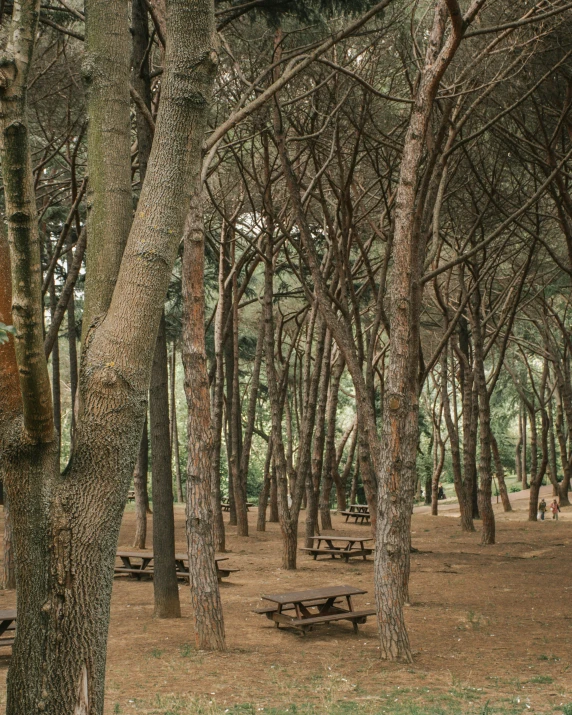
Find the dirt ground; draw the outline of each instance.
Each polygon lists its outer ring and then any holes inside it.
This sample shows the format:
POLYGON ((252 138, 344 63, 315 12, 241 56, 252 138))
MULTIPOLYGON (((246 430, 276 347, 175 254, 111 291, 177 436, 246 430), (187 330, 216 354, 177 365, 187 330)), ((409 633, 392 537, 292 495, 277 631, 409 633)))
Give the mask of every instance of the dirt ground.
MULTIPOLYGON (((153 583, 117 576, 114 584, 108 654, 106 713, 136 713, 171 715, 202 713, 420 713, 572 713, 572 687, 569 679, 572 656, 570 597, 572 593, 572 510, 564 510, 559 521, 526 522, 526 500, 520 499, 513 514, 497 513, 497 546, 480 547, 480 533, 465 535, 460 530, 457 519, 413 514, 412 540, 419 553, 412 554, 411 599, 406 615, 416 661, 408 667, 379 661, 375 620, 370 619, 355 636, 349 623, 318 628, 304 637, 287 630, 276 630, 268 619, 253 613, 261 595, 335 584, 349 584, 367 588, 368 594, 356 599, 356 609, 373 603, 373 561, 346 563, 300 556, 296 572, 280 569, 281 542, 278 524, 268 524, 266 533, 256 533, 256 508, 250 511, 251 537, 237 539, 234 527, 227 527, 228 565, 241 569, 221 585, 228 649, 223 655, 196 651, 187 584, 180 585, 183 619, 164 621, 153 619, 153 583)), ((133 507, 127 508, 119 541, 121 546, 130 548, 134 529, 133 507)), ((334 516, 335 534, 369 534, 369 527, 351 525, 334 516)), ((185 550, 184 510, 176 505, 177 550, 185 550)), ((15 605, 14 592, 0 592, 0 609, 15 605)), ((1 703, 9 655, 0 655, 1 703)))

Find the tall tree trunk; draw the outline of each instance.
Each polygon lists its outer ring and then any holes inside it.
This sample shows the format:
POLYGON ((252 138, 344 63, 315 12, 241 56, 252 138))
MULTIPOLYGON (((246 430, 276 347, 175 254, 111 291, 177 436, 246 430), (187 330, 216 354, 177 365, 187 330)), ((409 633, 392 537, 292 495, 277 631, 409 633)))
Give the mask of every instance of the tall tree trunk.
POLYGON ((522 489, 525 490, 529 488, 527 470, 528 472, 527 445, 528 440, 527 437, 527 414, 523 404, 522 409, 522 456, 521 467, 522 471, 521 475, 522 489))
POLYGON ((219 294, 215 317, 214 332, 215 372, 212 400, 213 444, 213 450, 211 484, 212 504, 214 516, 214 528, 215 550, 225 552, 225 528, 221 504, 221 461, 222 435, 224 416, 224 323, 226 316, 227 292, 225 288, 226 274, 226 231, 223 224, 219 253, 219 271, 218 280, 219 294))
MULTIPOLYGON (((448 360, 449 356, 447 346, 442 350, 441 363, 441 397, 444 409, 445 422, 449 436, 454 484, 459 504, 461 519, 461 527, 463 531, 470 532, 475 531, 472 511, 470 485, 463 479, 458 431, 456 422, 452 417, 449 395, 448 360)), ((453 381, 452 390, 455 397, 455 385, 453 381)))
MULTIPOLYGON (((52 367, 52 399, 54 414, 54 426, 58 439, 58 449, 61 450, 61 431, 62 427, 61 420, 61 392, 60 369, 60 361, 59 340, 57 336, 51 353, 52 367)), ((52 274, 49 288, 50 304, 50 311, 53 318, 57 302, 54 279, 52 274)))
POLYGON ((308 470, 310 478, 306 485, 307 500, 308 502, 305 526, 306 547, 311 548, 313 544, 312 538, 318 529, 318 514, 320 495, 320 486, 322 479, 324 448, 326 429, 326 411, 330 378, 330 369, 332 345, 332 336, 328 332, 326 335, 319 382, 317 400, 310 469, 308 470))
POLYGON ((177 414, 176 401, 176 343, 173 342, 171 357, 170 385, 171 419, 171 457, 175 467, 176 502, 181 503, 184 501, 183 494, 180 463, 180 455, 177 414))
POLYGON ((494 460, 496 473, 499 487, 499 491, 504 512, 508 512, 512 511, 512 506, 509 498, 505 480, 504 471, 498 447, 497 441, 491 430, 490 436, 492 452, 494 460))
POLYGON ((171 466, 168 385, 168 365, 165 318, 163 313, 159 327, 152 366, 149 396, 150 430, 151 435, 153 514, 154 588, 154 615, 159 618, 179 618, 181 615, 175 559, 175 532, 173 502, 173 486, 171 466))
POLYGON ((137 549, 146 549, 148 498, 148 487, 147 483, 148 475, 148 430, 147 417, 145 419, 142 436, 140 442, 139 451, 135 468, 134 473, 135 515, 135 534, 133 547, 137 549))
POLYGON ((39 3, 24 2, 15 7, 7 50, 19 69, 0 95, 0 147, 11 252, 14 303, 23 309, 14 311, 18 340, 7 345, 17 358, 20 381, 6 381, 7 371, 1 369, 0 463, 12 510, 15 552, 28 556, 16 564, 18 596, 18 628, 8 678, 7 715, 40 711, 62 715, 102 715, 105 684, 105 664, 113 570, 120 525, 143 426, 152 358, 162 307, 180 241, 193 178, 199 173, 202 143, 214 73, 214 3, 204 0, 187 5, 167 0, 168 44, 162 83, 162 96, 153 151, 140 201, 118 275, 114 247, 123 243, 123 210, 99 212, 101 195, 114 189, 128 206, 126 213, 131 220, 129 109, 129 30, 126 4, 117 0, 90 2, 88 6, 86 75, 90 84, 90 132, 101 131, 100 141, 91 146, 90 187, 95 181, 92 215, 101 217, 110 246, 98 234, 100 223, 92 219, 90 237, 101 250, 92 261, 89 303, 92 318, 86 317, 76 442, 65 479, 59 476, 47 367, 43 346, 41 286, 37 269, 40 259, 24 99, 29 64, 39 16, 39 3), (124 168, 116 165, 123 147, 112 153, 119 139, 106 115, 125 116, 126 185, 117 184, 124 168), (101 170, 108 147, 112 155, 108 166, 101 170), (109 170, 112 181, 107 185, 101 178, 109 170), (115 284, 111 300, 107 289, 115 284), (18 441, 24 433, 25 449, 18 441))
POLYGON ((324 477, 319 506, 321 519, 322 529, 327 530, 333 530, 330 508, 331 492, 334 481, 334 472, 338 470, 335 439, 336 431, 336 420, 340 382, 345 366, 345 362, 342 356, 338 354, 338 358, 332 370, 329 396, 328 400, 326 421, 327 425, 326 444, 324 460, 324 477))
POLYGON ((212 650, 225 650, 225 641, 223 615, 218 584, 214 543, 212 497, 211 489, 213 434, 211 419, 207 363, 205 346, 204 247, 204 230, 202 216, 202 204, 198 180, 194 188, 196 192, 185 230, 183 265, 183 362, 185 374, 185 391, 188 408, 187 512, 186 525, 189 559, 191 601, 193 606, 197 648, 212 650))
POLYGON ((492 506, 492 482, 490 412, 490 405, 485 373, 481 316, 480 293, 478 288, 473 294, 471 317, 473 335, 476 391, 478 395, 479 417, 480 458, 479 463, 479 489, 478 494, 479 510, 482 520, 482 533, 481 544, 486 545, 495 544, 495 518, 492 506))
POLYGON ((257 525, 257 531, 262 532, 266 530, 266 515, 272 480, 271 476, 272 456, 272 443, 270 439, 268 446, 264 468, 263 485, 259 495, 257 525))
POLYGON ((270 495, 270 505, 268 520, 269 523, 279 523, 278 502, 278 484, 274 459, 272 461, 270 495))
POLYGON ((438 457, 437 454, 431 482, 431 513, 434 517, 438 515, 438 500, 439 484, 443 468, 445 456, 445 445, 442 439, 439 439, 437 444, 438 452, 438 457))
POLYGON ((232 340, 233 370, 231 410, 231 427, 230 431, 231 447, 231 453, 230 464, 232 472, 232 482, 236 514, 237 536, 248 536, 248 520, 246 482, 247 475, 242 472, 240 468, 242 456, 242 431, 239 364, 239 339, 238 280, 236 268, 236 240, 231 240, 231 257, 233 269, 232 278, 232 340))

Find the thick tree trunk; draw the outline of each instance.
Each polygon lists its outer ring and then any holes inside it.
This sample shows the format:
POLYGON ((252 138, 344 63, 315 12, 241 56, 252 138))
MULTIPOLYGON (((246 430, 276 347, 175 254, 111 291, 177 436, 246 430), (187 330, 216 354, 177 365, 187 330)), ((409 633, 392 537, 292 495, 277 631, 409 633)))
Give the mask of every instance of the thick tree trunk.
POLYGON ((184 240, 183 275, 183 362, 185 374, 185 391, 188 408, 187 511, 186 526, 188 546, 191 600, 194 612, 196 643, 198 648, 210 650, 225 650, 224 626, 215 559, 211 481, 212 474, 213 434, 210 410, 210 402, 204 328, 204 231, 202 217, 202 204, 197 180, 195 197, 187 221, 184 240))
POLYGON ((169 419, 168 378, 168 366, 165 319, 163 312, 160 324, 153 360, 149 398, 150 425, 152 460, 153 530, 154 572, 153 580, 154 590, 154 615, 159 618, 179 618, 181 615, 175 559, 175 528, 174 521, 169 419))
POLYGON ((146 549, 148 498, 148 488, 147 484, 148 472, 148 430, 147 419, 145 419, 142 436, 140 442, 139 451, 133 477, 135 498, 135 534, 133 547, 137 549, 146 549))
MULTIPOLYGON (((18 103, 8 93, 23 91, 40 5, 26 4, 24 11, 14 12, 9 52, 17 43, 18 83, 2 92, 1 135, 2 168, 11 245, 15 303, 25 308, 18 316, 17 358, 20 369, 20 404, 13 411, 8 429, 0 429, 1 467, 7 486, 13 518, 15 553, 26 553, 27 558, 16 564, 19 617, 8 682, 7 715, 40 711, 60 715, 102 715, 106 651, 113 572, 119 530, 143 426, 152 357, 162 306, 172 271, 188 205, 193 172, 197 175, 215 63, 213 58, 214 4, 206 0, 188 6, 167 0, 169 40, 162 83, 162 96, 153 151, 134 223, 117 276, 114 247, 123 243, 124 216, 116 200, 121 193, 131 219, 129 132, 129 33, 126 3, 99 1, 89 3, 86 72, 93 92, 90 101, 90 131, 101 131, 102 138, 92 146, 94 194, 90 238, 111 260, 92 260, 89 303, 92 317, 86 320, 76 441, 67 476, 60 479, 41 329, 41 292, 38 243, 32 228, 35 222, 31 166, 24 112, 13 127, 18 103), (115 147, 114 122, 107 119, 113 113, 125 114, 126 185, 121 185, 124 167, 115 165, 123 153, 115 147), (112 135, 110 164, 101 170, 108 137, 112 135), (116 193, 102 215, 100 198, 112 190, 116 193), (112 175, 108 184, 103 179, 108 169, 112 175), (17 206, 23 199, 27 202, 23 212, 17 206), (109 287, 116 285, 109 303, 109 287), (25 431, 25 445, 17 441, 25 431), (5 119, 13 124, 7 133, 5 119)), ((3 402, 14 393, 1 371, 3 402)))

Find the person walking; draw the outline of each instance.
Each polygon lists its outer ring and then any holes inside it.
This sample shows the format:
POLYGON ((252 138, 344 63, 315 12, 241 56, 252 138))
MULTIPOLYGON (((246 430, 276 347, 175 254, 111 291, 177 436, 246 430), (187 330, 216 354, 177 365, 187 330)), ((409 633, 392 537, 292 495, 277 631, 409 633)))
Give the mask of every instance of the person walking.
POLYGON ((540 516, 540 519, 543 520, 545 519, 545 514, 547 507, 546 501, 545 501, 543 497, 538 508, 540 516))
POLYGON ((558 520, 558 516, 560 511, 560 507, 556 499, 554 499, 550 507, 550 509, 552 513, 552 517, 554 520, 558 520))

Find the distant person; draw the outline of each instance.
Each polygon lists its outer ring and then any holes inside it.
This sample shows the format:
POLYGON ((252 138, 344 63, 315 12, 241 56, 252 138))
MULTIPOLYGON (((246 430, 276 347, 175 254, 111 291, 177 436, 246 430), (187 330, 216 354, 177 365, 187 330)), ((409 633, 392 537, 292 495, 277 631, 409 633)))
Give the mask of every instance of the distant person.
POLYGON ((553 520, 558 520, 558 515, 560 511, 560 507, 556 499, 554 499, 550 506, 550 509, 552 513, 552 516, 553 520))
POLYGON ((442 485, 439 485, 438 492, 438 500, 442 500, 446 499, 446 495, 444 491, 444 489, 442 485))
POLYGON ((546 501, 543 498, 540 503, 538 508, 540 516, 540 519, 543 520, 545 519, 545 514, 547 507, 546 501))

